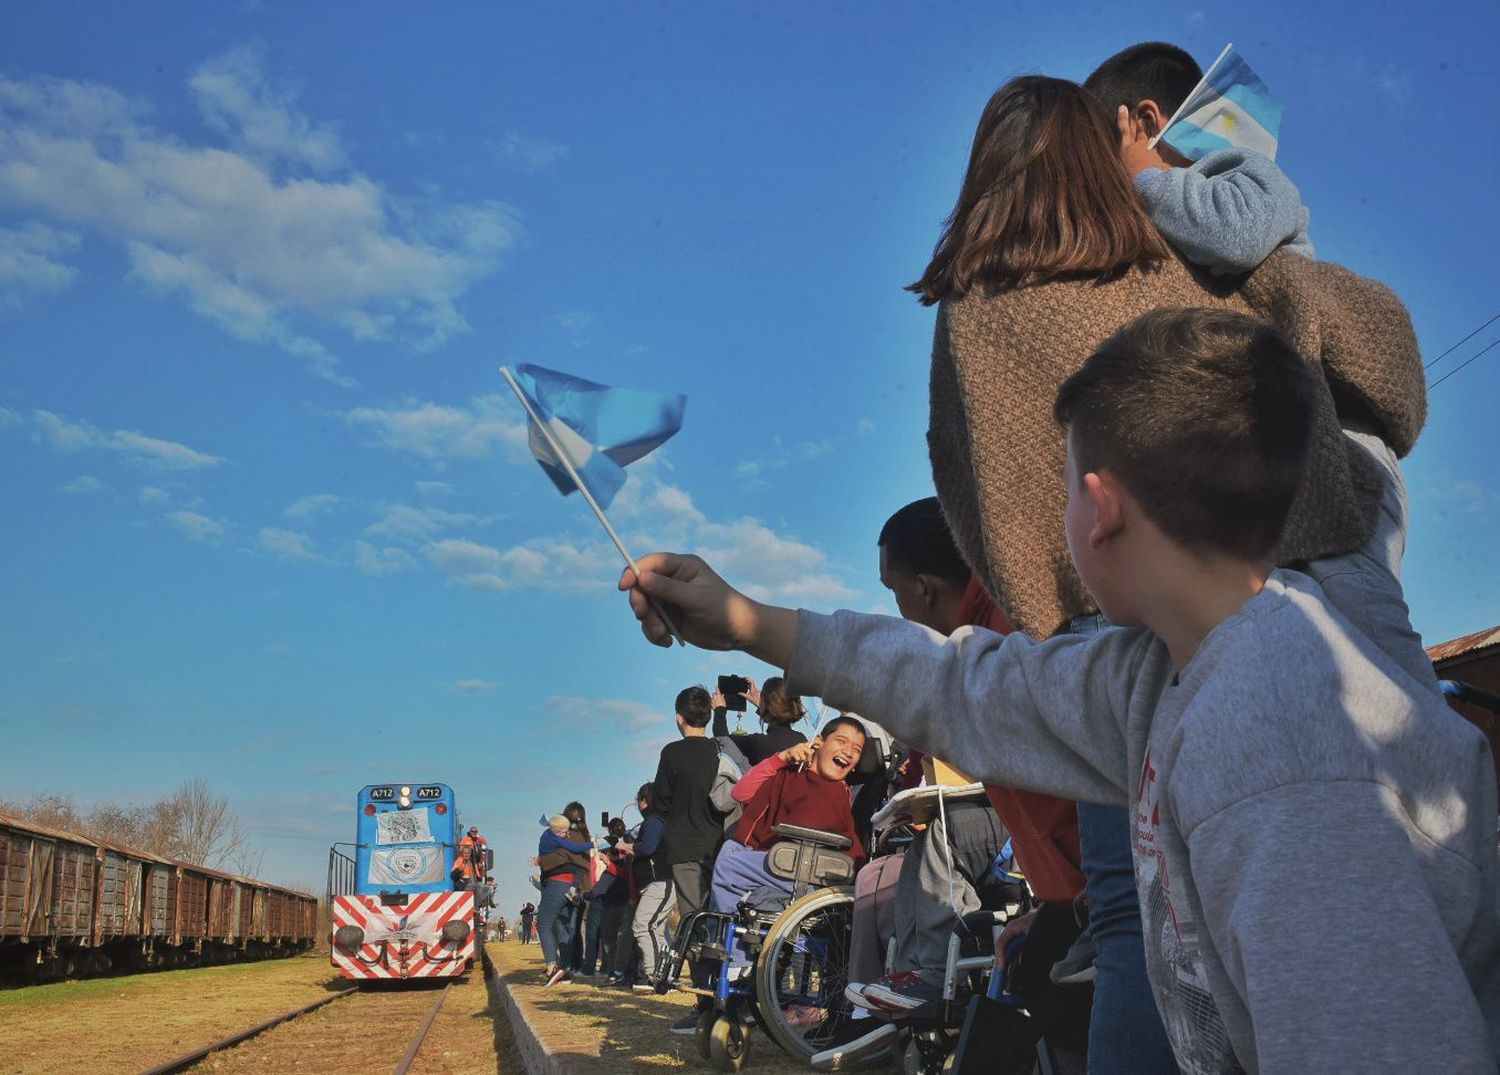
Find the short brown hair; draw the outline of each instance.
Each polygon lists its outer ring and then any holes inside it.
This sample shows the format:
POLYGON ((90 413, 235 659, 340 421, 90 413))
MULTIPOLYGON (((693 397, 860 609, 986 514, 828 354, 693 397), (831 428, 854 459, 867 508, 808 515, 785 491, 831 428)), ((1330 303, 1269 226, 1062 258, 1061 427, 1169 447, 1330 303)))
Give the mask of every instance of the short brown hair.
POLYGON ((766 680, 761 689, 758 710, 760 715, 768 724, 789 725, 801 720, 806 715, 806 711, 799 697, 787 693, 784 677, 771 677, 766 680))
POLYGON ((1118 133, 1102 116, 1096 101, 1077 83, 1039 76, 1023 76, 1006 83, 990 98, 979 121, 964 182, 955 208, 945 222, 932 259, 920 279, 908 287, 929 305, 952 293, 961 294, 980 281, 1003 287, 1019 287, 1074 273, 1103 277, 1135 264, 1166 259, 1168 248, 1138 200, 1119 158, 1118 133))
POLYGON ((1054 418, 1067 428, 1078 475, 1105 469, 1114 472, 1161 531, 1186 548, 1263 560, 1276 545, 1305 470, 1312 438, 1317 388, 1316 375, 1282 334, 1269 325, 1233 311, 1202 309, 1161 309, 1142 316, 1105 341, 1058 390, 1054 418))
POLYGON ((699 686, 690 686, 679 692, 675 701, 675 711, 690 727, 701 728, 708 726, 712 713, 712 699, 705 687, 699 686))

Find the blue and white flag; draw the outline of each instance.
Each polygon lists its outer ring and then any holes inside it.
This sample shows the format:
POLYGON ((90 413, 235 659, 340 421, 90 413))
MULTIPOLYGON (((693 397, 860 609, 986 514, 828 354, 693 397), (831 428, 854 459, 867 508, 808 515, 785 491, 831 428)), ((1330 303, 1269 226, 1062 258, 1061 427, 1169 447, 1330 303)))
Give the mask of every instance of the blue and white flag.
POLYGON ((1230 44, 1166 125, 1158 139, 1193 162, 1213 151, 1234 148, 1249 150, 1274 160, 1277 151, 1279 127, 1284 109, 1245 61, 1230 44))
POLYGON ((624 467, 654 450, 680 430, 686 402, 683 395, 610 387, 533 365, 518 365, 514 377, 532 410, 528 439, 532 453, 558 490, 566 496, 577 488, 552 446, 559 448, 601 508, 608 506, 625 482, 624 467), (537 421, 544 423, 551 440, 538 429, 537 421))

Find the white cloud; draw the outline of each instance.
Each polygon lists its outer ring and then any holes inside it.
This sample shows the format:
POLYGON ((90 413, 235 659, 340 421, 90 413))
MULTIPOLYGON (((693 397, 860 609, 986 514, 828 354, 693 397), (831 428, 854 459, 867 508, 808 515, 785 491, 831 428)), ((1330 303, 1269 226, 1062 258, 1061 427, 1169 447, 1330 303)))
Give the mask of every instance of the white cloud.
POLYGON ((320 559, 314 549, 312 539, 307 534, 274 527, 261 528, 259 535, 259 545, 262 550, 285 559, 303 562, 314 562, 320 559))
POLYGON ((78 494, 91 494, 99 492, 104 488, 104 484, 97 478, 87 475, 83 475, 76 478, 60 487, 60 491, 78 494))
POLYGON ((327 125, 314 124, 295 110, 293 95, 270 85, 264 70, 265 49, 245 46, 203 64, 189 82, 208 124, 246 154, 270 163, 282 160, 305 164, 320 173, 345 164, 344 152, 333 129, 327 125))
POLYGON ((868 436, 873 434, 876 430, 876 424, 871 418, 862 418, 856 423, 855 430, 856 435, 861 436, 868 436))
POLYGON ((76 271, 61 260, 61 255, 71 254, 79 248, 80 240, 76 233, 58 230, 33 221, 18 228, 0 228, 0 301, 12 305, 18 303, 22 292, 48 292, 64 290, 72 281, 76 271))
POLYGON ((489 455, 497 446, 523 451, 527 440, 526 422, 512 399, 498 395, 474 397, 467 406, 452 406, 410 400, 395 408, 356 408, 343 415, 349 423, 373 430, 382 446, 433 460, 443 460, 454 457, 481 458, 489 455))
POLYGON ((527 136, 516 132, 508 132, 495 146, 495 157, 500 163, 534 173, 550 167, 564 159, 570 153, 567 146, 539 138, 527 136))
POLYGON ((287 658, 293 655, 293 650, 291 646, 282 642, 275 642, 268 645, 265 651, 268 656, 279 658, 287 658))
POLYGON ((595 321, 595 314, 591 311, 579 309, 562 312, 554 317, 555 322, 563 332, 567 336, 572 340, 575 346, 582 344, 587 337, 588 331, 595 321))
POLYGON ((415 486, 418 493, 425 496, 447 495, 452 492, 451 484, 441 481, 416 481, 415 486))
MULTIPOLYGON (((298 113, 289 95, 270 86, 257 52, 240 50, 205 63, 190 83, 206 121, 225 144, 194 144, 151 128, 144 119, 144 107, 105 86, 51 78, 0 79, 0 204, 53 226, 103 237, 124 249, 132 278, 160 295, 179 296, 196 312, 241 339, 270 343, 307 359, 315 371, 338 380, 335 361, 313 332, 333 328, 356 340, 393 339, 428 348, 469 327, 456 303, 472 284, 493 272, 518 231, 514 211, 497 201, 458 205, 430 199, 397 200, 369 176, 342 168, 344 154, 332 129, 298 113)), ((56 275, 62 263, 44 251, 55 267, 33 265, 31 271, 56 275)))
POLYGON ((284 509, 284 513, 287 517, 299 519, 311 519, 328 512, 344 499, 336 494, 321 493, 301 497, 284 509))
POLYGON ((210 467, 223 462, 222 458, 196 450, 179 443, 147 436, 137 431, 121 430, 107 432, 85 421, 72 421, 46 410, 37 410, 32 413, 31 425, 44 442, 61 451, 103 450, 119 454, 133 462, 164 469, 183 470, 210 467))
POLYGON ((386 538, 393 541, 418 542, 432 537, 444 531, 472 527, 483 521, 472 515, 447 511, 436 507, 417 507, 401 504, 386 506, 382 518, 366 528, 366 535, 386 538))
POLYGON ((166 518, 170 521, 185 535, 194 541, 214 541, 223 536, 227 528, 224 523, 192 511, 176 511, 167 514, 166 518))
POLYGON ((670 707, 662 709, 632 700, 615 698, 594 699, 575 696, 552 696, 543 701, 544 708, 558 719, 557 723, 565 727, 597 729, 607 734, 613 743, 624 739, 626 756, 634 764, 644 763, 658 756, 661 746, 677 736, 670 707))
MULTIPOLYGON (((631 511, 618 516, 635 520, 640 527, 626 535, 626 544, 639 554, 656 549, 676 548, 696 551, 754 598, 823 606, 859 596, 830 569, 826 554, 814 546, 779 534, 752 517, 725 524, 711 522, 683 489, 649 477, 636 479, 631 511)), ((468 587, 499 592, 522 587, 561 590, 612 591, 623 565, 616 548, 601 537, 582 540, 565 535, 535 537, 506 549, 457 538, 432 542, 424 550, 427 560, 454 582, 468 587)))
POLYGON ((137 498, 141 504, 165 503, 170 500, 170 493, 161 487, 153 486, 145 486, 140 491, 137 498))
POLYGON ((457 680, 453 685, 454 689, 460 693, 472 695, 492 692, 499 686, 499 682, 478 678, 457 680))
POLYGON ((358 540, 355 543, 355 567, 366 574, 377 575, 385 575, 418 568, 418 562, 407 550, 394 546, 378 547, 366 541, 358 540))

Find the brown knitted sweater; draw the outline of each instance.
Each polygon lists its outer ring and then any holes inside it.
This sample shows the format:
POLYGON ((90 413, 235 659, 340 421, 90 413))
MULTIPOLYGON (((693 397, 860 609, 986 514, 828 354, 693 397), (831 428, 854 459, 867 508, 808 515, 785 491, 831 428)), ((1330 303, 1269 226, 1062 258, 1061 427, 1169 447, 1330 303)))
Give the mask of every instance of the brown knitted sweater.
POLYGON ((1035 637, 1048 637, 1074 617, 1098 610, 1070 563, 1064 536, 1064 439, 1051 414, 1055 392, 1102 340, 1143 313, 1168 306, 1213 306, 1255 314, 1278 326, 1309 361, 1319 363, 1325 375, 1309 469, 1284 531, 1278 562, 1292 564, 1357 548, 1373 534, 1382 476, 1369 456, 1342 435, 1341 421, 1377 431, 1401 457, 1410 451, 1426 419, 1426 398, 1421 359, 1408 314, 1389 288, 1339 267, 1279 250, 1247 277, 1209 277, 1174 259, 1154 269, 1133 269, 1111 282, 1067 280, 1010 290, 977 288, 939 305, 931 370, 929 446, 936 490, 959 548, 1016 625, 1035 637))

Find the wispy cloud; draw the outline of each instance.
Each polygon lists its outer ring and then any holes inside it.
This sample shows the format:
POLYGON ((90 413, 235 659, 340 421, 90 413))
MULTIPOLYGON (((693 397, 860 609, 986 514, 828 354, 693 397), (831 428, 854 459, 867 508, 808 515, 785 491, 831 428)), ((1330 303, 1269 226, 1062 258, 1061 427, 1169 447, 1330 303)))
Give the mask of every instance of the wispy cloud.
POLYGON ((308 520, 315 518, 328 512, 338 505, 344 498, 336 494, 320 493, 301 497, 293 502, 283 511, 288 518, 308 520))
POLYGON ((145 106, 105 85, 52 78, 0 79, 0 205, 25 214, 53 233, 26 232, 9 242, 29 257, 9 270, 36 285, 62 286, 69 271, 63 260, 77 232, 118 244, 129 264, 129 277, 158 295, 175 297, 235 337, 272 344, 308 360, 315 372, 340 381, 335 358, 314 334, 331 327, 356 340, 389 339, 427 348, 469 328, 457 302, 474 282, 492 273, 519 231, 514 211, 495 200, 468 204, 416 198, 398 200, 379 182, 346 166, 346 154, 332 128, 299 113, 292 95, 272 85, 259 49, 239 49, 206 62, 192 78, 189 89, 217 142, 196 144, 150 127, 145 106))
POLYGON ((65 289, 75 277, 76 271, 62 259, 76 251, 81 243, 77 234, 33 222, 17 228, 0 228, 0 304, 17 305, 25 292, 53 292, 65 289))
POLYGON ((184 511, 169 512, 165 517, 186 536, 195 541, 215 542, 227 532, 227 524, 196 512, 184 511))
POLYGON ((481 678, 457 680, 452 686, 459 694, 474 695, 492 692, 500 686, 498 682, 481 678))
POLYGON ((312 539, 304 533, 273 527, 261 528, 259 535, 259 545, 262 550, 283 559, 301 562, 315 562, 321 559, 314 549, 312 539))
POLYGON ((134 463, 167 470, 191 470, 215 466, 223 462, 222 458, 189 447, 180 443, 145 435, 139 431, 127 430, 105 431, 86 421, 67 419, 47 410, 34 410, 28 425, 40 440, 55 449, 66 452, 103 451, 119 455, 134 463))
POLYGON ((509 132, 495 144, 495 158, 501 164, 534 173, 552 167, 567 157, 570 151, 566 145, 516 132, 509 132))
MULTIPOLYGON (((831 570, 825 553, 813 545, 779 534, 750 516, 727 523, 712 522, 694 503, 690 495, 678 487, 633 474, 611 514, 633 524, 626 543, 640 550, 672 547, 697 549, 754 598, 820 604, 845 600, 858 595, 831 570)), ((430 543, 423 551, 429 562, 452 582, 475 589, 502 592, 522 587, 569 590, 611 590, 622 565, 617 550, 603 539, 554 535, 532 538, 507 549, 454 537, 430 543)))
POLYGON ((412 554, 405 549, 398 546, 387 546, 379 547, 364 540, 356 540, 355 545, 355 557, 354 564, 357 570, 370 575, 387 575, 419 568, 419 563, 412 554))
POLYGON ((412 453, 422 458, 437 461, 453 458, 484 458, 498 447, 524 450, 527 438, 526 423, 512 399, 496 394, 473 398, 467 405, 449 405, 412 400, 391 408, 359 407, 343 414, 348 423, 373 431, 379 444, 394 450, 412 453))
POLYGON ((104 490, 104 484, 99 479, 89 475, 82 475, 61 486, 59 491, 76 494, 92 494, 104 490))
POLYGON ((473 515, 449 511, 436 507, 396 504, 384 506, 382 517, 365 529, 366 535, 388 539, 397 542, 419 542, 445 532, 470 528, 481 524, 483 520, 473 515))

